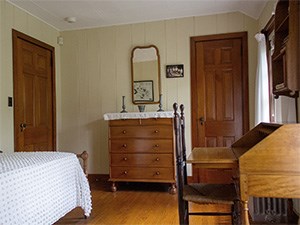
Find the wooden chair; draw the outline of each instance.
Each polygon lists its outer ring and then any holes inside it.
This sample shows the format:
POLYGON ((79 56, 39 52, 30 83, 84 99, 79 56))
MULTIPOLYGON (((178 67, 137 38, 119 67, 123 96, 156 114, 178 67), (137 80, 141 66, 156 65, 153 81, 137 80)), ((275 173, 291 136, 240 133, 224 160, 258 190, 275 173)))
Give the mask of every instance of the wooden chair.
POLYGON ((236 224, 240 222, 237 220, 239 208, 238 205, 239 204, 236 190, 234 184, 208 184, 204 183, 188 184, 187 181, 186 157, 185 134, 185 128, 184 107, 182 104, 180 107, 180 115, 179 115, 177 102, 173 106, 174 110, 174 127, 175 131, 176 153, 177 177, 178 206, 179 212, 179 220, 181 225, 185 225, 189 224, 189 215, 212 216, 218 216, 231 215, 232 220, 232 224, 236 224), (231 212, 189 212, 189 201, 198 204, 227 204, 231 205, 231 212))

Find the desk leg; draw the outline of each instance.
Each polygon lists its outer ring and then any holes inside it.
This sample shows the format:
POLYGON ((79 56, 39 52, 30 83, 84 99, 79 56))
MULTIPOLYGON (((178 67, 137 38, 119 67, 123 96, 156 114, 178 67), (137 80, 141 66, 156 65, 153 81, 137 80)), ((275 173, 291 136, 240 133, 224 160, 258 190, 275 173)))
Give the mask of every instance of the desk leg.
POLYGON ((243 219, 243 224, 246 225, 250 225, 248 211, 249 211, 248 208, 248 201, 242 201, 243 207, 243 217, 242 221, 243 219))

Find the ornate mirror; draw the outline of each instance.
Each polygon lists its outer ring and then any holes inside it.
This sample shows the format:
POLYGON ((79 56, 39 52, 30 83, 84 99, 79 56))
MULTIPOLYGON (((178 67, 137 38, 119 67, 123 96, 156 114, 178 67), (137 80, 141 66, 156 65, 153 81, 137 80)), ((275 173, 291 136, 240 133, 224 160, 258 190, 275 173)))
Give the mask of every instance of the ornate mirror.
POLYGON ((159 52, 157 47, 153 45, 147 46, 137 46, 132 50, 131 59, 132 86, 132 103, 141 105, 145 104, 159 104, 159 95, 161 94, 160 79, 160 63, 159 52))

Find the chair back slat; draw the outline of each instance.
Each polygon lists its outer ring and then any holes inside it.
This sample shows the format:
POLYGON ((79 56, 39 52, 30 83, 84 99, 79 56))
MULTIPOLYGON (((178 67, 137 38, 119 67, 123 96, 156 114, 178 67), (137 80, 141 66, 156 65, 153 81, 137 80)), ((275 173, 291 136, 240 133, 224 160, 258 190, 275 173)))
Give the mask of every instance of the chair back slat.
POLYGON ((186 185, 188 183, 187 180, 187 174, 186 153, 186 149, 185 132, 185 121, 184 110, 184 106, 182 103, 180 106, 180 122, 181 130, 180 134, 182 150, 183 165, 184 179, 184 184, 186 185))

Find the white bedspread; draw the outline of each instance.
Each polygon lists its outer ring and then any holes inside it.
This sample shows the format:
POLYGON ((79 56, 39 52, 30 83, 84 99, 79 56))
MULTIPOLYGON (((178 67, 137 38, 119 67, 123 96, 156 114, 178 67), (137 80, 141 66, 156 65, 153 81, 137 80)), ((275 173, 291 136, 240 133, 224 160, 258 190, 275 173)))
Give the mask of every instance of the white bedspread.
POLYGON ((0 154, 0 225, 9 225, 13 224, 20 225, 33 225, 52 224, 76 207, 81 207, 84 211, 85 216, 89 216, 91 211, 91 199, 90 188, 76 155, 72 153, 52 152, 32 152, 22 153, 0 154))

